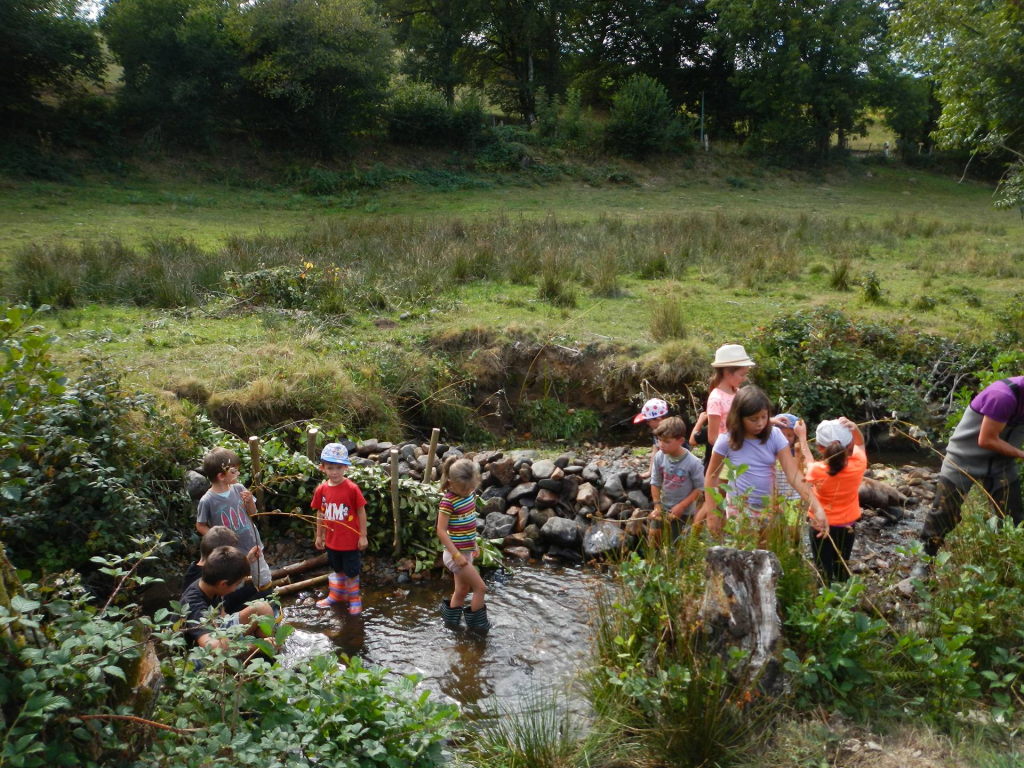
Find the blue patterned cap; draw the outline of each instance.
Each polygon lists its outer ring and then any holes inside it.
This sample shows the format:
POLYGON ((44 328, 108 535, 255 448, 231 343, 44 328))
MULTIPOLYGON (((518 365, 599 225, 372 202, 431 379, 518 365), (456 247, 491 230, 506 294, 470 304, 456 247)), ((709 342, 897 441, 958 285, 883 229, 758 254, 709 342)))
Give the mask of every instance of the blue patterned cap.
POLYGON ((783 413, 778 416, 785 420, 789 429, 794 429, 798 420, 798 417, 790 413, 783 413))
POLYGON ((338 464, 345 466, 351 466, 351 462, 349 459, 347 447, 340 443, 334 442, 326 445, 323 449, 321 455, 321 463, 338 464))

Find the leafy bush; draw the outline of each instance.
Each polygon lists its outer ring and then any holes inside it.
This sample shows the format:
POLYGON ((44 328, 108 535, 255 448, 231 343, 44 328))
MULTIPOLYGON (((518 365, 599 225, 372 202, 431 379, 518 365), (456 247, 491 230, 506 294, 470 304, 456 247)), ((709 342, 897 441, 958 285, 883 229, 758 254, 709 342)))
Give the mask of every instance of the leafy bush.
POLYGON ((864 277, 861 282, 865 300, 874 304, 881 304, 885 302, 880 280, 874 270, 870 270, 864 277))
POLYGON ((645 75, 635 75, 625 82, 613 98, 609 119, 605 131, 606 140, 610 148, 622 155, 643 158, 654 153, 667 151, 676 147, 683 131, 677 118, 666 88, 657 81, 645 75))
POLYGON ((385 114, 386 127, 389 139, 395 143, 433 146, 453 142, 453 124, 454 110, 448 105, 442 92, 425 83, 408 81, 397 86, 390 95, 385 114))
MULTIPOLYGON (((180 612, 161 608, 151 617, 124 599, 153 580, 136 576, 139 565, 154 559, 162 544, 123 558, 96 558, 105 573, 117 580, 115 595, 102 608, 93 603, 73 573, 51 586, 21 585, 1 551, 5 603, 0 605, 0 646, 6 662, 0 669, 0 701, 4 715, 0 722, 4 764, 26 768, 55 765, 97 766, 134 764, 203 767, 266 764, 299 767, 314 764, 332 768, 400 765, 421 768, 442 764, 441 746, 458 711, 416 691, 413 677, 392 681, 386 670, 365 668, 358 658, 339 660, 330 655, 312 658, 290 669, 260 658, 247 661, 218 651, 186 650, 180 630, 180 612), (165 680, 159 690, 137 689, 141 671, 159 662, 165 680)), ((267 620, 265 627, 280 644, 290 631, 267 620)), ((265 640, 254 640, 251 650, 273 651, 265 640)))
POLYGON ((544 397, 534 400, 521 401, 516 410, 515 417, 518 426, 536 439, 547 441, 565 440, 572 441, 580 440, 597 434, 602 426, 601 417, 592 410, 580 408, 571 408, 554 398, 544 397))

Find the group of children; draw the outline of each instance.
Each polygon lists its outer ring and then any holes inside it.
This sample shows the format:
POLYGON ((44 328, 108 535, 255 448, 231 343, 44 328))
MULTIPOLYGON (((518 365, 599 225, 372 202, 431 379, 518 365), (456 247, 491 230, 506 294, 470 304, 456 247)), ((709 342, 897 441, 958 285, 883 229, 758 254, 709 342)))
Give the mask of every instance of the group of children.
MULTIPOLYGON (((867 467, 863 436, 857 426, 847 418, 824 421, 816 429, 817 457, 810 451, 806 424, 791 413, 772 416, 771 401, 757 386, 741 387, 754 364, 741 345, 725 345, 716 352, 707 408, 690 432, 681 418, 670 415, 666 401, 650 398, 633 422, 650 426, 655 444, 649 471, 653 509, 650 515, 652 536, 658 536, 666 520, 673 539, 704 524, 717 537, 723 525, 711 490, 724 486, 726 515, 765 519, 773 499, 801 499, 809 508, 809 539, 817 566, 826 582, 846 579, 854 538, 854 524, 860 516, 859 488, 867 467), (705 425, 707 450, 703 464, 688 449, 700 442, 705 425), (745 470, 726 472, 726 461, 745 470)), ((259 533, 251 518, 257 508, 252 494, 238 482, 239 460, 235 453, 219 447, 205 456, 203 469, 212 486, 199 502, 196 529, 202 535, 201 558, 186 573, 181 603, 188 606, 186 637, 195 645, 226 647, 226 638, 215 636, 215 627, 245 626, 247 633, 262 635, 259 619, 275 613, 263 599, 270 594, 271 578, 259 533), (219 616, 211 623, 211 608, 219 616)), ((361 613, 360 577, 362 553, 368 547, 366 504, 361 490, 345 473, 351 462, 344 444, 331 443, 322 450, 320 467, 326 478, 314 491, 311 506, 316 512, 315 547, 326 550, 330 570, 328 595, 316 604, 322 608, 347 606, 350 615, 361 613)), ((490 628, 485 602, 486 586, 473 562, 478 555, 475 493, 482 479, 476 462, 459 458, 443 464, 437 534, 444 547, 443 564, 454 576, 454 593, 439 606, 444 625, 454 629, 463 622, 474 633, 484 637, 490 628)))
MULTIPOLYGON (((203 470, 212 485, 198 503, 196 530, 202 535, 199 561, 187 568, 180 602, 186 609, 185 639, 196 646, 228 648, 227 638, 215 631, 242 625, 246 634, 264 636, 259 617, 274 616, 274 609, 262 599, 271 593, 271 573, 263 554, 263 544, 251 517, 257 511, 253 495, 239 482, 239 456, 220 447, 204 457, 203 470)), ((351 464, 345 445, 330 442, 321 453, 320 468, 326 478, 314 491, 311 506, 316 512, 315 548, 326 551, 329 566, 328 595, 316 604, 322 609, 347 605, 350 615, 361 614, 360 577, 362 554, 368 546, 366 503, 359 486, 344 475, 351 464)), ((490 628, 484 598, 487 588, 472 561, 478 555, 475 495, 481 479, 476 463, 465 458, 444 463, 436 534, 444 545, 443 564, 454 574, 455 588, 451 598, 441 602, 441 612, 445 625, 456 629, 464 619, 469 631, 484 637, 490 628), (469 608, 464 605, 470 591, 474 594, 469 608)))
POLYGON ((859 489, 868 465, 863 436, 856 424, 846 418, 822 421, 817 428, 815 438, 817 457, 810 451, 806 423, 787 412, 773 417, 771 402, 762 389, 751 385, 740 388, 754 364, 741 345, 729 344, 717 349, 706 412, 702 413, 688 436, 683 419, 671 416, 666 401, 655 398, 647 401, 633 422, 648 423, 656 443, 649 471, 653 504, 651 532, 654 537, 660 535, 663 518, 667 518, 673 537, 706 524, 713 536, 720 533, 723 521, 717 510, 714 492, 724 484, 726 517, 744 516, 765 521, 772 501, 800 499, 809 507, 809 538, 816 565, 826 583, 847 578, 854 539, 854 525, 860 517, 859 489), (701 431, 708 426, 704 466, 688 450, 701 442, 701 431), (698 511, 697 500, 703 492, 704 500, 698 511), (735 471, 727 472, 726 459, 735 471))

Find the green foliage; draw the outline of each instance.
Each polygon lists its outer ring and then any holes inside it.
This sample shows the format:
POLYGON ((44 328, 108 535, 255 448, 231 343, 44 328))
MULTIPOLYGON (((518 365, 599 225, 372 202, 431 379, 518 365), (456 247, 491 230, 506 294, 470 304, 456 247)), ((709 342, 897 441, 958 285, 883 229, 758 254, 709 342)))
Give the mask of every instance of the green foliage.
POLYGON ((518 406, 515 413, 517 425, 536 439, 552 442, 558 440, 577 441, 598 434, 602 426, 601 417, 592 410, 581 408, 571 408, 550 396, 537 399, 522 401, 518 406))
POLYGON ((655 153, 668 151, 676 147, 682 134, 682 130, 665 87, 653 79, 644 75, 635 75, 625 82, 613 98, 609 120, 605 129, 605 137, 609 147, 622 155, 643 158, 655 153))
POLYGON ((855 420, 882 418, 896 411, 901 418, 917 423, 926 422, 925 402, 947 400, 951 388, 971 360, 986 359, 991 352, 987 348, 852 319, 835 309, 820 309, 780 317, 762 329, 755 339, 752 352, 759 363, 755 375, 759 384, 766 389, 780 408, 800 413, 809 423, 837 414, 846 414, 855 420))
POLYGON ((535 691, 522 698, 515 708, 500 703, 469 744, 474 765, 489 768, 562 768, 573 763, 581 748, 583 729, 573 714, 566 698, 553 693, 543 693, 535 691))
POLYGON ((671 296, 667 296, 652 302, 650 328, 652 337, 659 342, 674 339, 684 339, 688 334, 686 305, 682 300, 671 296))
MULTIPOLYGON (((340 768, 401 765, 422 768, 442 764, 441 746, 457 713, 453 706, 440 704, 415 688, 415 678, 392 679, 387 670, 367 668, 356 658, 339 661, 331 655, 312 658, 290 669, 263 659, 244 661, 221 651, 186 650, 180 630, 180 613, 161 608, 151 617, 143 614, 137 604, 123 601, 154 580, 136 575, 141 564, 154 559, 162 544, 124 557, 96 559, 114 580, 120 597, 99 609, 71 573, 52 588, 26 584, 23 595, 12 600, 12 610, 0 606, 0 644, 7 662, 0 669, 0 701, 6 717, 0 721, 4 765, 30 767, 57 765, 97 766, 134 763, 158 766, 234 766, 240 762, 300 767, 311 764, 340 768), (163 684, 157 692, 134 691, 149 640, 162 661, 163 684), (125 720, 137 716, 151 724, 141 728, 125 720)), ((263 626, 280 644, 288 637, 289 627, 263 626)), ((253 649, 273 652, 266 640, 254 640, 253 649)))
POLYGON ((481 100, 473 93, 466 94, 450 105, 441 92, 424 83, 405 81, 398 85, 391 94, 385 113, 385 119, 389 139, 395 143, 431 146, 472 146, 483 131, 483 110, 481 100))
POLYGON ((56 95, 69 96, 86 82, 100 80, 104 64, 100 43, 93 23, 82 17, 80 3, 75 0, 19 0, 0 3, 0 110, 5 122, 5 139, 10 141, 12 129, 35 134, 41 125, 35 122, 46 109, 42 98, 56 95))
POLYGON ((865 300, 873 304, 881 304, 885 302, 884 296, 880 280, 874 270, 871 270, 866 273, 861 282, 862 287, 865 300))
POLYGON ((942 110, 936 134, 941 145, 952 148, 967 147, 977 151, 1000 151, 1010 164, 1010 171, 1000 188, 997 205, 1007 207, 1024 205, 1024 186, 1021 182, 1021 150, 1024 146, 1024 110, 1024 60, 1020 53, 1024 36, 1024 9, 1012 0, 911 0, 901 7, 894 30, 908 57, 936 79, 942 110))

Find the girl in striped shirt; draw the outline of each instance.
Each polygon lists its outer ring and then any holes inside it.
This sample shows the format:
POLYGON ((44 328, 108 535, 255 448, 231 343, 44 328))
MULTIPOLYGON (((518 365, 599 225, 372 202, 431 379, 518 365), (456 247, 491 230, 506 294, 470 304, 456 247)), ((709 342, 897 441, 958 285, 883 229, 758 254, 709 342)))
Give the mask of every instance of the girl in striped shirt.
POLYGON ((479 552, 476 541, 476 519, 475 492, 481 480, 477 463, 467 459, 460 459, 450 462, 446 461, 442 473, 441 488, 443 495, 440 503, 436 529, 440 540, 444 546, 443 560, 445 567, 454 574, 455 586, 451 599, 440 602, 442 618, 449 628, 457 628, 464 615, 468 629, 481 636, 486 635, 490 627, 484 602, 486 587, 479 573, 472 563, 479 552), (464 602, 469 592, 473 593, 470 607, 465 609, 464 602))

